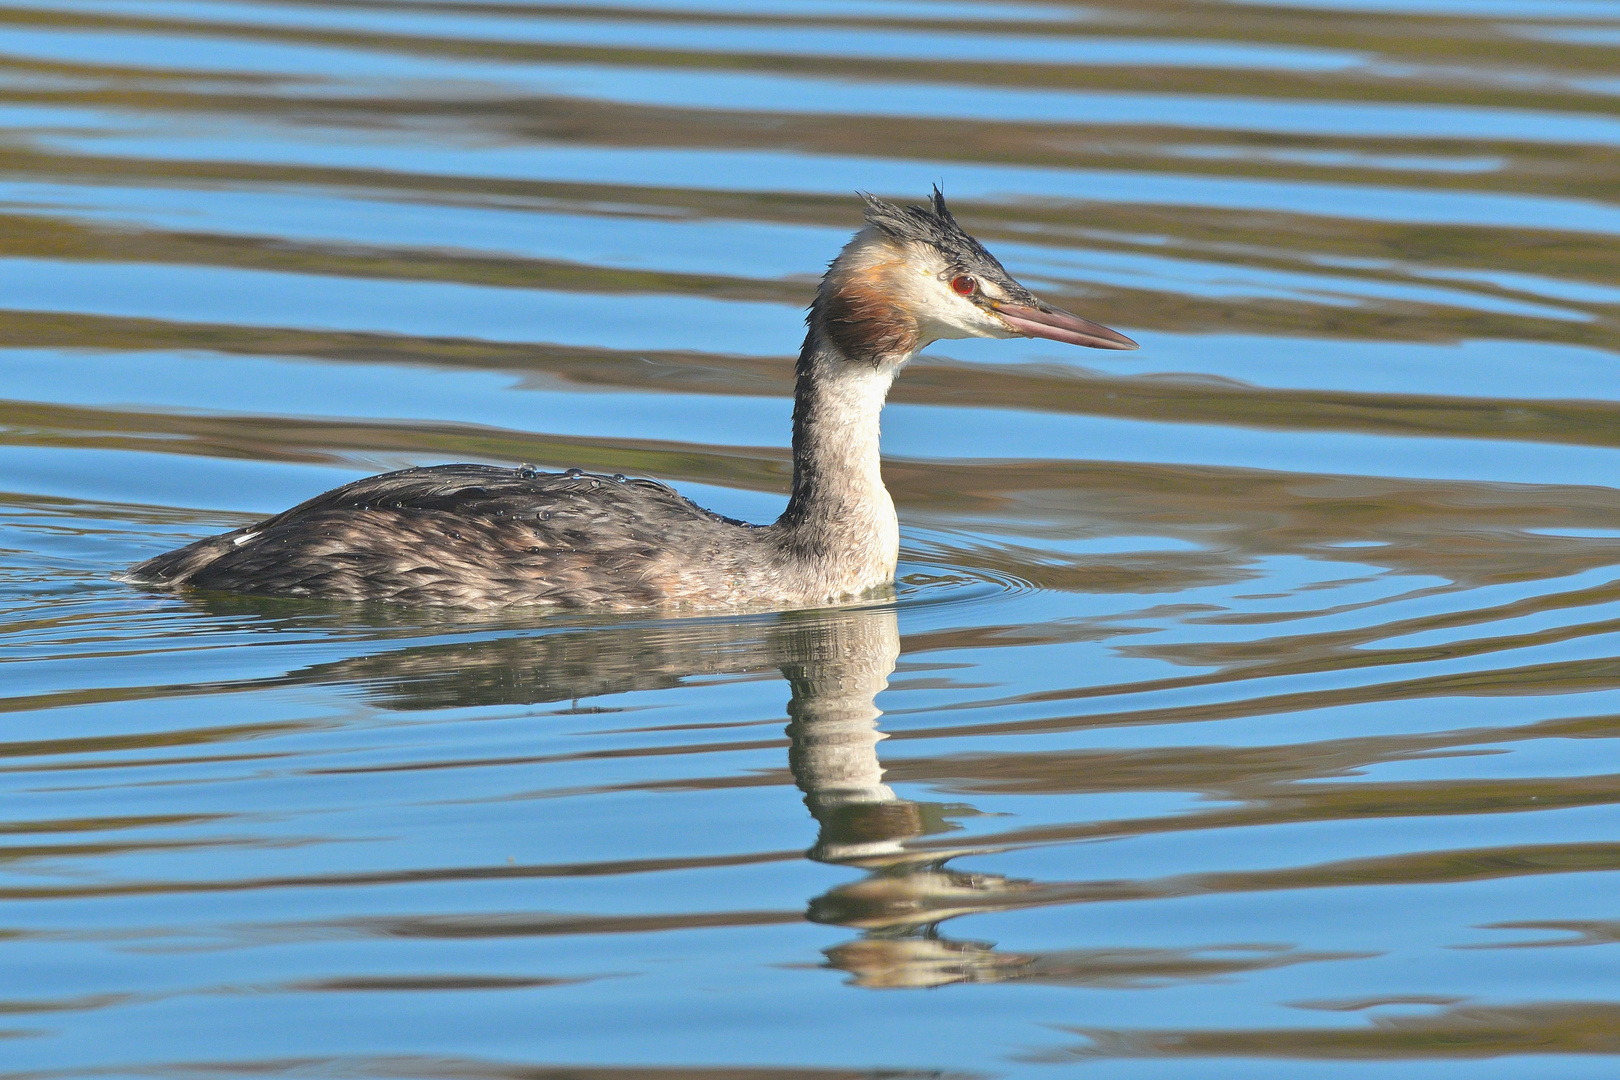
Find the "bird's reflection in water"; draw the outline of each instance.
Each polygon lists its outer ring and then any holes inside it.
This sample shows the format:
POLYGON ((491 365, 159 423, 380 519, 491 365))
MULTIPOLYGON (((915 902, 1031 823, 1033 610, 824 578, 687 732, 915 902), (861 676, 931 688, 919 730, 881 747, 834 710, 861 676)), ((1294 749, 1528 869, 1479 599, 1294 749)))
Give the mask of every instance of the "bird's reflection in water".
POLYGON ((947 815, 973 814, 972 808, 900 798, 883 780, 877 699, 902 652, 896 610, 892 605, 711 619, 524 623, 395 609, 375 611, 299 602, 216 596, 189 600, 233 621, 245 617, 257 628, 363 636, 363 652, 278 676, 287 683, 336 685, 361 692, 378 705, 400 711, 576 701, 603 695, 670 688, 707 676, 783 673, 789 684, 788 763, 819 830, 808 857, 865 873, 808 901, 808 920, 859 930, 859 936, 824 950, 827 962, 864 988, 901 988, 1019 980, 1075 986, 1147 987, 1313 961, 1349 958, 1350 954, 1313 953, 1274 943, 1178 948, 1113 947, 1012 953, 978 941, 948 939, 938 931, 943 921, 966 914, 1043 905, 1128 900, 1159 893, 1149 882, 1036 882, 949 869, 947 861, 973 850, 926 839, 954 829, 947 815), (424 631, 439 639, 432 645, 418 644, 424 631))
POLYGON ((1004 905, 1022 886, 999 876, 953 872, 943 865, 949 854, 909 848, 908 840, 949 829, 941 805, 901 799, 884 782, 876 746, 883 737, 875 697, 885 688, 901 651, 894 609, 879 609, 803 625, 789 632, 781 666, 790 686, 789 761, 794 778, 819 829, 810 858, 865 869, 868 875, 811 900, 807 915, 812 921, 861 929, 862 937, 825 950, 829 964, 849 972, 856 984, 871 987, 922 987, 1014 977, 1033 958, 998 954, 986 943, 946 940, 936 929, 944 918, 1004 905))
POLYGON ((918 841, 955 828, 946 818, 975 812, 969 807, 902 799, 885 782, 876 746, 883 739, 876 700, 896 666, 901 649, 895 610, 886 608, 784 620, 775 631, 778 662, 791 687, 788 762, 820 831, 807 855, 818 861, 858 868, 867 874, 809 901, 807 916, 811 921, 859 929, 859 937, 824 950, 829 965, 847 972, 855 985, 871 988, 920 988, 1016 980, 1067 986, 1150 987, 1307 962, 1353 958, 1356 954, 1308 952, 1272 942, 1188 948, 1117 947, 1019 952, 999 950, 991 943, 947 938, 938 929, 945 920, 969 914, 1044 905, 1132 899, 1154 894, 1153 887, 1121 882, 1041 882, 954 870, 945 865, 953 857, 987 849, 918 841))

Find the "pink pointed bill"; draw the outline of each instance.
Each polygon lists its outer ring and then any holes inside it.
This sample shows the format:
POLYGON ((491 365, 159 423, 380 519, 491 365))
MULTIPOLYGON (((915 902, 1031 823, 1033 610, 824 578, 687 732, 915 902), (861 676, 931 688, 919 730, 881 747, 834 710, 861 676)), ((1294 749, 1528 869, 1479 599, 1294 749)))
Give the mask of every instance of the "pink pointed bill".
POLYGON ((992 309, 1018 333, 1093 348, 1120 350, 1134 350, 1140 348, 1137 342, 1102 325, 1058 309, 1003 303, 991 303, 992 309))

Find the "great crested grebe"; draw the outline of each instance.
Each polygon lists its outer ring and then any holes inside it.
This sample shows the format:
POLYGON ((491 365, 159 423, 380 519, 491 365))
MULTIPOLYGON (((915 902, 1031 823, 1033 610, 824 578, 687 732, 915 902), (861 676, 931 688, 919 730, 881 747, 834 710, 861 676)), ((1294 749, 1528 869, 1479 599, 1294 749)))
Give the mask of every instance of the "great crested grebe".
POLYGON ((807 315, 808 331, 796 365, 792 443, 794 470, 789 506, 775 523, 760 527, 707 512, 666 486, 647 480, 464 464, 408 469, 352 482, 252 526, 203 540, 143 562, 129 572, 138 582, 257 594, 488 608, 522 605, 613 610, 815 607, 848 599, 892 582, 898 555, 898 521, 879 469, 879 415, 898 369, 927 344, 944 338, 1033 336, 1099 349, 1135 349, 1137 343, 1107 328, 1045 304, 1016 282, 987 250, 957 224, 936 187, 930 207, 898 207, 864 194, 866 223, 829 266, 807 315))

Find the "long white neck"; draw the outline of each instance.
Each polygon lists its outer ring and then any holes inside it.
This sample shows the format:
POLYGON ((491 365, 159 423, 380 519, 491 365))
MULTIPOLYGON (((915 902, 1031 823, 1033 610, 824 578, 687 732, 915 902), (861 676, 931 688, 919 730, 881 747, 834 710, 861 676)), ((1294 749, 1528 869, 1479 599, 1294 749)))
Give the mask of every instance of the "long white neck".
POLYGON ((892 580, 898 552, 898 520, 881 476, 879 443, 881 410, 899 362, 880 363, 848 358, 812 325, 798 363, 793 420, 794 477, 790 501, 777 526, 795 560, 819 568, 831 588, 858 592, 892 580))

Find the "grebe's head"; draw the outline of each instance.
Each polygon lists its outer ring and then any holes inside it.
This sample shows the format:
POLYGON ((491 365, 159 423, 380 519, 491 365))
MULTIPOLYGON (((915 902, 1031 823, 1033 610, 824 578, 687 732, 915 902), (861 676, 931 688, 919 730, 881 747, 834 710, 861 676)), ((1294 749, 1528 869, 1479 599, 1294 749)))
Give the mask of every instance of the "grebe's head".
POLYGON ((1113 330, 1044 303, 1010 276, 996 258, 957 224, 936 186, 930 206, 898 207, 864 193, 866 226, 853 238, 830 267, 811 310, 809 321, 848 358, 879 364, 899 362, 936 339, 972 337, 1038 337, 1095 348, 1126 350, 1138 349, 1137 343, 1113 330))

